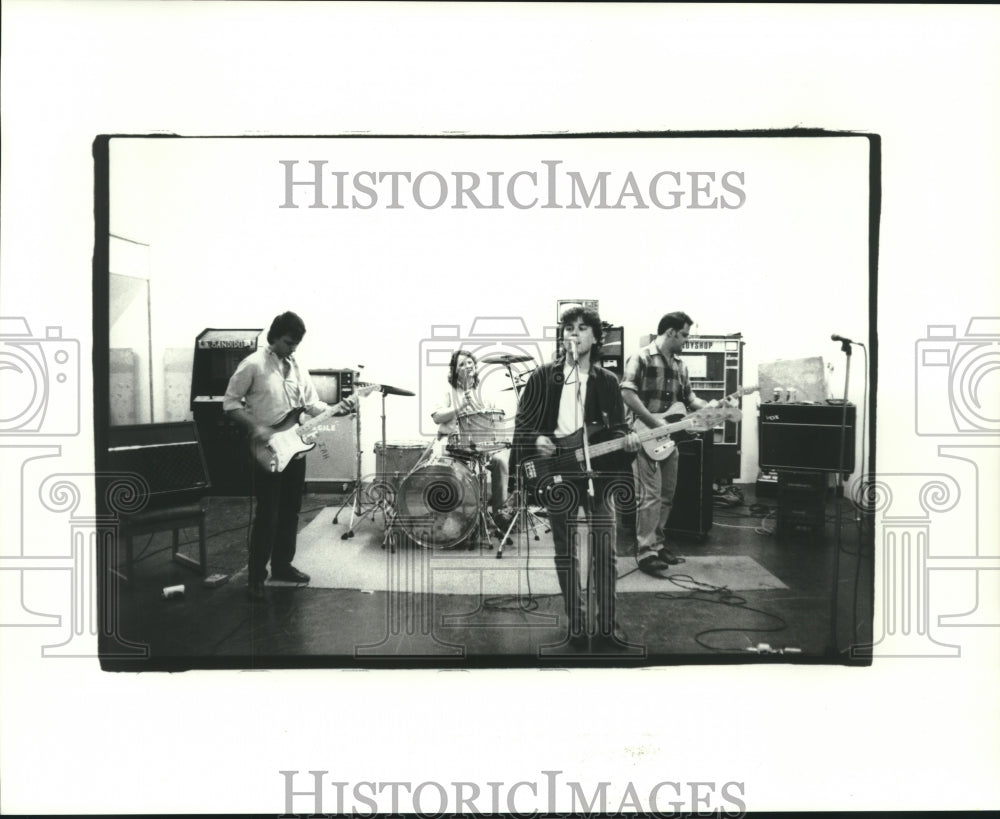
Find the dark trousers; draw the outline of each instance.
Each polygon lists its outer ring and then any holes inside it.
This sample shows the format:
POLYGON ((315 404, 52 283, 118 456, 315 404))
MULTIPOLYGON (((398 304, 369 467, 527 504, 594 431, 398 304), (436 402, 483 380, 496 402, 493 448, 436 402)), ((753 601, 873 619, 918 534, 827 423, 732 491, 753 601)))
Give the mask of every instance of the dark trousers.
POLYGON ((565 481, 555 487, 546 504, 555 547, 555 566, 570 626, 570 636, 576 636, 590 632, 587 622, 585 602, 580 577, 579 548, 582 544, 582 523, 587 523, 587 551, 590 562, 588 573, 590 593, 589 609, 597 614, 594 623, 598 633, 607 636, 613 635, 615 628, 616 578, 615 517, 608 504, 607 484, 595 480, 595 494, 593 498, 588 495, 586 481, 565 481), (581 508, 586 512, 583 521, 578 517, 581 508))
POLYGON ((289 462, 284 471, 271 473, 256 465, 254 475, 254 494, 257 502, 251 535, 249 562, 249 583, 263 582, 267 575, 266 566, 270 559, 272 573, 290 565, 295 555, 299 514, 301 507, 305 482, 306 458, 296 458, 289 462))

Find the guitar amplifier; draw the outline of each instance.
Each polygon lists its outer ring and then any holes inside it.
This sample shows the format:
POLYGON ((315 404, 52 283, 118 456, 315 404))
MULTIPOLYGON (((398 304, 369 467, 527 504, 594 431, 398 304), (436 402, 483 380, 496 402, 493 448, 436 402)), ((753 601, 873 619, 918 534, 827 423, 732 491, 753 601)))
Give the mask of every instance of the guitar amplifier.
POLYGON ((305 479, 310 492, 340 492, 352 490, 356 483, 358 449, 357 438, 357 421, 354 415, 335 417, 332 429, 324 428, 312 439, 317 445, 306 454, 306 472, 305 479))
POLYGON ((237 329, 206 328, 197 336, 194 351, 191 390, 191 409, 204 449, 212 486, 212 494, 223 496, 249 496, 252 492, 253 461, 248 437, 245 430, 226 415, 222 408, 223 398, 230 378, 240 362, 257 349, 261 328, 237 329))
POLYGON ((130 472, 142 476, 149 488, 149 499, 146 510, 192 502, 207 493, 211 485, 207 465, 198 435, 197 427, 192 421, 122 426, 114 426, 109 429, 108 444, 104 467, 110 473, 130 472))
MULTIPOLYGON (((761 405, 759 412, 759 465, 761 469, 816 471, 837 473, 841 471, 841 436, 845 404, 802 404, 769 402, 761 405)), ((851 474, 855 467, 855 428, 856 406, 848 402, 846 409, 843 474, 851 474)))

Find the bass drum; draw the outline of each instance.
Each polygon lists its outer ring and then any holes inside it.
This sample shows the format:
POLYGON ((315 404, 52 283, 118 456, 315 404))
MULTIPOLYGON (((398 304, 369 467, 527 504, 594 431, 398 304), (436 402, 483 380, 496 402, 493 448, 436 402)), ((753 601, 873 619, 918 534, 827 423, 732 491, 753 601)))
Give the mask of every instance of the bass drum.
POLYGON ((396 500, 397 520, 408 536, 424 548, 449 548, 462 542, 472 534, 478 524, 481 502, 479 481, 467 464, 458 459, 445 456, 436 456, 415 468, 401 483, 396 500))

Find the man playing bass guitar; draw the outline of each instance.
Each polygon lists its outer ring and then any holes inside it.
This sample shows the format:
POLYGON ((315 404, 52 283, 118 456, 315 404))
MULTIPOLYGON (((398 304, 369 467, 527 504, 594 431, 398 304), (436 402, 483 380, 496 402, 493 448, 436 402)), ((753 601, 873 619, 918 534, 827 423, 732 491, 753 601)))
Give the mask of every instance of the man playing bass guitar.
POLYGON ((516 415, 513 445, 526 480, 536 479, 538 496, 548 512, 555 548, 555 566, 569 623, 569 643, 574 649, 619 650, 628 647, 617 632, 615 615, 616 565, 614 516, 609 507, 609 494, 615 493, 615 473, 628 475, 632 454, 618 455, 617 463, 598 460, 588 463, 589 444, 583 445, 589 427, 601 428, 602 434, 593 434, 591 440, 624 435, 617 452, 635 453, 639 440, 625 428, 624 410, 616 377, 594 362, 602 340, 603 328, 597 311, 573 306, 561 316, 562 351, 555 360, 534 369, 523 390, 516 415), (586 618, 579 570, 577 517, 581 507, 585 510, 590 536, 588 552, 593 566, 594 589, 590 597, 596 604, 596 632, 592 634, 586 618), (559 463, 559 469, 545 469, 541 479, 542 467, 559 463))
MULTIPOLYGON (((352 409, 347 406, 330 407, 320 399, 307 369, 300 366, 294 354, 305 333, 305 323, 296 313, 286 312, 274 318, 267 334, 268 345, 245 358, 237 367, 229 382, 222 408, 249 431, 252 449, 265 450, 267 441, 285 420, 304 411, 308 415, 347 415, 352 409)), ((256 505, 250 540, 248 594, 253 601, 265 599, 264 585, 269 560, 272 579, 304 584, 311 578, 291 565, 296 549, 298 522, 305 482, 305 457, 298 453, 281 470, 255 459, 253 483, 256 505)))

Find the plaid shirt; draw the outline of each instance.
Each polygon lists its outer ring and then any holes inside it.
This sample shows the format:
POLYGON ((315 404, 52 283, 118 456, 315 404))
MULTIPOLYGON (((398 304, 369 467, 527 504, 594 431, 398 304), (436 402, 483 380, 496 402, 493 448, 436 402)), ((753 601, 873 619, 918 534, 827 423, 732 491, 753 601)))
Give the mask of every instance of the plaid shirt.
POLYGON ((663 412, 676 402, 689 403, 692 391, 688 370, 681 358, 673 355, 669 361, 660 353, 654 341, 628 359, 620 386, 621 390, 631 390, 636 393, 643 404, 651 413, 663 412))

